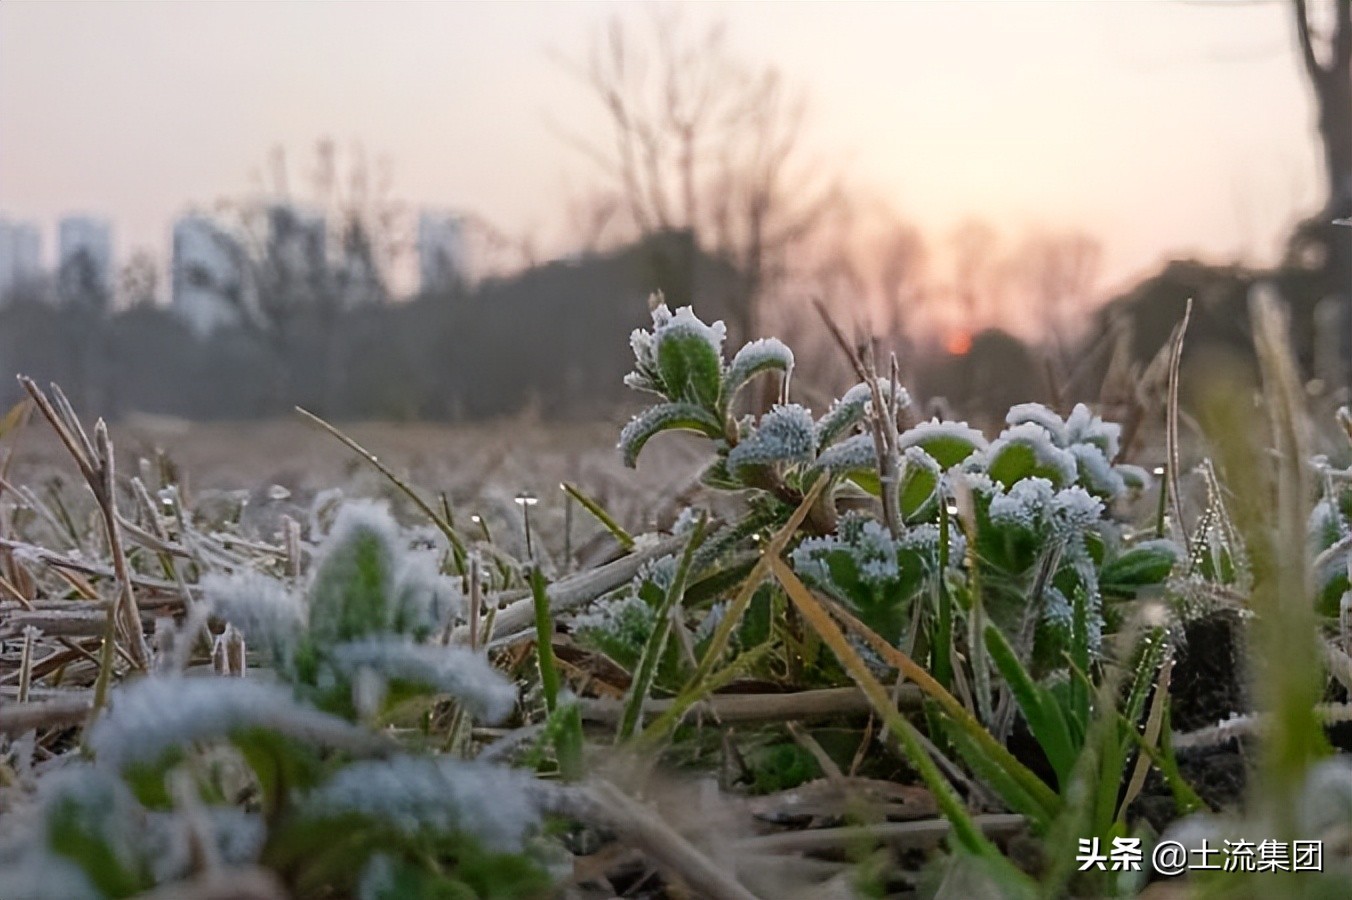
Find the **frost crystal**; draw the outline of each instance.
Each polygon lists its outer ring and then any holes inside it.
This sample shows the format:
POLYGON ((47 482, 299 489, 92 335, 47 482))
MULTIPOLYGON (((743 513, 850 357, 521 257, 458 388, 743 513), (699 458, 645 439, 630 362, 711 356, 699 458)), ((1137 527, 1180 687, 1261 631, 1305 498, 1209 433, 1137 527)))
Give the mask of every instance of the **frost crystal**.
POLYGON ((815 448, 815 426, 810 411, 798 404, 775 405, 762 417, 758 427, 728 453, 728 469, 735 474, 744 467, 779 463, 803 463, 812 461, 815 448))
MULTIPOLYGON (((872 410, 872 389, 866 381, 855 385, 833 404, 816 426, 819 446, 825 446, 852 428, 872 410)), ((893 399, 894 389, 889 379, 879 379, 878 384, 880 394, 886 403, 893 399)), ((895 388, 897 405, 904 408, 910 405, 910 397, 904 388, 895 388)))
POLYGON ((299 712, 313 712, 297 704, 286 687, 249 678, 177 677, 145 677, 114 690, 109 708, 88 731, 88 744, 100 764, 120 769, 131 763, 156 761, 174 748, 209 739, 226 737, 232 732, 252 726, 279 727, 293 720, 299 712))
POLYGON ((476 716, 491 723, 500 722, 510 714, 516 702, 516 688, 481 656, 463 647, 416 644, 403 639, 377 637, 334 646, 329 657, 338 670, 350 678, 365 669, 387 679, 418 684, 456 696, 476 716))
POLYGON ((322 816, 362 815, 384 822, 411 837, 426 832, 441 834, 467 834, 477 837, 490 849, 502 852, 520 851, 526 835, 538 825, 538 813, 528 794, 529 778, 506 768, 449 758, 396 757, 389 760, 357 762, 344 768, 308 797, 305 807, 309 813, 322 816))

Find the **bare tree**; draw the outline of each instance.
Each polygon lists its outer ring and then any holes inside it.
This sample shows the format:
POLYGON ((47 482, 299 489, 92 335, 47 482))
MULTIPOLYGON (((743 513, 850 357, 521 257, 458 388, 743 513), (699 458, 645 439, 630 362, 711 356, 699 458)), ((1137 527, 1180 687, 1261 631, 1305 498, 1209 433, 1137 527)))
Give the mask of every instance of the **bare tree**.
MULTIPOLYGON (((1320 8, 1331 12, 1331 22, 1317 23, 1308 0, 1292 0, 1298 42, 1304 66, 1316 100, 1318 129, 1324 153, 1327 195, 1323 218, 1328 220, 1352 218, 1352 0, 1335 0, 1331 10, 1325 5, 1320 8)), ((1342 299, 1341 352, 1345 372, 1352 375, 1352 227, 1325 227, 1323 261, 1342 299)))
POLYGON ((835 187, 804 156, 801 139, 806 105, 803 95, 787 86, 776 70, 750 68, 733 57, 721 23, 694 32, 678 8, 653 10, 643 27, 631 27, 617 16, 597 37, 585 63, 569 65, 603 107, 610 126, 608 144, 573 135, 569 139, 604 171, 628 225, 643 237, 674 230, 692 231, 698 248, 721 257, 734 268, 740 281, 733 325, 742 337, 754 336, 760 328, 761 305, 786 272, 791 251, 811 235, 836 197, 835 187))

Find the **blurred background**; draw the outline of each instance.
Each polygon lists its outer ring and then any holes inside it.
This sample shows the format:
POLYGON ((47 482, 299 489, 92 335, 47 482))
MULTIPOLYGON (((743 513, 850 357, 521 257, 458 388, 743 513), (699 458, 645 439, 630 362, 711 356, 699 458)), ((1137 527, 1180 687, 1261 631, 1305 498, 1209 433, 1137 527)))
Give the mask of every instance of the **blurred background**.
POLYGON ((1352 214, 1352 13, 1347 2, 1102 2, 1088 3, 3 3, 0 29, 0 404, 19 400, 14 372, 61 384, 79 410, 172 436, 215 420, 211 446, 248 441, 297 404, 340 422, 622 421, 637 400, 620 382, 630 367, 629 331, 647 323, 650 292, 728 323, 731 341, 775 333, 798 352, 795 394, 817 407, 853 378, 813 305, 819 302, 848 335, 891 354, 919 396, 983 425, 1020 400, 1116 402, 1110 387, 1142 382, 1191 297, 1190 360, 1211 345, 1246 352, 1246 301, 1253 289, 1275 290, 1290 307, 1309 393, 1332 403, 1347 395, 1352 335, 1352 229, 1332 222, 1352 214))

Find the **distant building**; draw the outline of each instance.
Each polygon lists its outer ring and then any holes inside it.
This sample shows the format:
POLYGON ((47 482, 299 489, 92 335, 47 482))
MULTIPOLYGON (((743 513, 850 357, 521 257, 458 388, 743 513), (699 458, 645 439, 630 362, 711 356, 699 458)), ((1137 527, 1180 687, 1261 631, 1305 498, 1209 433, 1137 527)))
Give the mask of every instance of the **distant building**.
POLYGON ((42 273, 40 232, 35 224, 0 219, 0 305, 6 303, 16 291, 38 280, 42 273))
POLYGON ((57 284, 59 295, 63 303, 106 309, 110 303, 114 288, 114 267, 111 224, 107 220, 86 216, 66 216, 59 221, 58 232, 57 284))
POLYGON ((317 283, 327 269, 327 229, 323 214, 291 204, 277 203, 265 208, 265 245, 269 263, 275 270, 284 273, 284 277, 304 282, 317 283))
POLYGON ((173 231, 171 272, 172 308, 197 335, 207 335, 219 328, 238 323, 244 297, 245 283, 244 253, 240 243, 213 220, 200 214, 189 214, 175 221, 173 231))
POLYGON ((467 281, 468 271, 466 223, 463 217, 444 212, 424 211, 419 215, 417 243, 419 272, 419 290, 425 294, 443 292, 467 281))

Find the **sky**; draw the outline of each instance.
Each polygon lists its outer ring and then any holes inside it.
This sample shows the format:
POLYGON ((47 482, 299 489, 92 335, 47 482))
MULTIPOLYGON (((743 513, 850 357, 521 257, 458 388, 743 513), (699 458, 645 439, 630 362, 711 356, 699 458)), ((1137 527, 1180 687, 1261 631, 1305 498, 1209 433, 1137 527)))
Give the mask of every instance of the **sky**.
MULTIPOLYGON (((889 3, 702 3, 685 10, 695 21, 727 20, 732 47, 750 63, 775 67, 809 95, 809 149, 906 219, 937 236, 976 215, 1012 237, 1031 227, 1091 230, 1105 243, 1104 283, 1123 284, 1172 255, 1194 252, 1215 260, 1271 261, 1292 221, 1317 207, 1322 183, 1312 107, 1299 65, 1287 3, 960 1, 889 3)), ((0 2, 0 216, 36 221, 52 255, 57 217, 78 210, 112 218, 121 260, 138 248, 165 256, 171 219, 188 208, 243 195, 274 144, 304 158, 323 135, 391 161, 394 195, 413 203, 472 211, 510 234, 531 234, 544 248, 567 248, 564 198, 595 180, 595 170, 557 132, 593 133, 605 123, 594 101, 557 60, 580 57, 609 16, 642 17, 637 3, 23 2, 0 2)))

